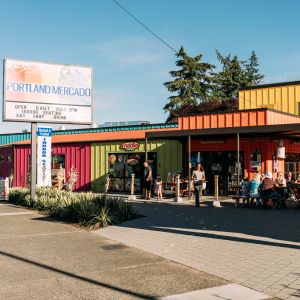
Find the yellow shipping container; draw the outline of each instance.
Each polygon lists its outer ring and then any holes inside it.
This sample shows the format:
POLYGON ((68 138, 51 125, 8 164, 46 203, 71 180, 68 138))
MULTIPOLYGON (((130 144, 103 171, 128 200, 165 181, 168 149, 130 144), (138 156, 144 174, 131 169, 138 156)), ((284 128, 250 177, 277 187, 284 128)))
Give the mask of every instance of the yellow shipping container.
POLYGON ((300 81, 295 81, 291 82, 288 82, 260 85, 243 89, 239 91, 239 108, 240 110, 260 108, 270 108, 292 114, 300 115, 299 105, 300 101, 300 81))

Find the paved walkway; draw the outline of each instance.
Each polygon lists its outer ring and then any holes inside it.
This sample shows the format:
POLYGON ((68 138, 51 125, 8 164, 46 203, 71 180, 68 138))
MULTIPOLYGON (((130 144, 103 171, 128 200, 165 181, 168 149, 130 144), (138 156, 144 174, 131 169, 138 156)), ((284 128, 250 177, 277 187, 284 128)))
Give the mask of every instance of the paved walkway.
POLYGON ((136 203, 137 212, 145 216, 125 223, 120 226, 112 226, 98 231, 99 235, 143 250, 228 280, 282 299, 300 299, 300 211, 288 209, 282 210, 261 210, 246 208, 222 207, 224 208, 202 207, 198 209, 193 206, 185 204, 157 203, 153 201, 149 203, 136 203))

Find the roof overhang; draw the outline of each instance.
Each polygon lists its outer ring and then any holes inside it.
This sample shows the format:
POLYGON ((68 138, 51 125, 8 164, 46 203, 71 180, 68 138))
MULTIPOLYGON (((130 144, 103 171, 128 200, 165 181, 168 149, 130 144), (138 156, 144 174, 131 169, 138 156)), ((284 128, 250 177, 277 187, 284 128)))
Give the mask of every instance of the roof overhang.
POLYGON ((300 123, 298 124, 269 125, 261 126, 234 127, 220 128, 199 129, 185 130, 179 130, 156 132, 146 132, 146 138, 150 139, 159 138, 168 138, 175 139, 184 138, 189 136, 194 137, 208 138, 214 136, 230 137, 235 135, 238 133, 243 137, 260 137, 277 138, 281 138, 300 139, 300 123))

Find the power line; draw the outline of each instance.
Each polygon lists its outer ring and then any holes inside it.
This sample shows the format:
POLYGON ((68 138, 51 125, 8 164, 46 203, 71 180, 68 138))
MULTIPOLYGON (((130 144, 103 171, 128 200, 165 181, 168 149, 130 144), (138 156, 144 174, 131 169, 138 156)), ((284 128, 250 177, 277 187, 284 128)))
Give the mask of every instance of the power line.
POLYGON ((122 5, 116 0, 112 0, 115 4, 119 6, 122 10, 137 22, 145 29, 155 37, 163 43, 163 44, 176 53, 179 52, 176 50, 161 38, 156 34, 148 27, 141 21, 136 17, 122 5))

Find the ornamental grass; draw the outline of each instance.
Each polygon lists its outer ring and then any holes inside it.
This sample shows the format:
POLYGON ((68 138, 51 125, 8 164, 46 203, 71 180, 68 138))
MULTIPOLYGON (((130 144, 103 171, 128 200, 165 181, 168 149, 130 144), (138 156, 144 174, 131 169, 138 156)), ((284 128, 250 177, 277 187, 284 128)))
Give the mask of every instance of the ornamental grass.
POLYGON ((124 201, 122 198, 102 195, 95 195, 91 193, 75 193, 63 191, 52 188, 38 188, 35 197, 31 200, 29 189, 21 188, 11 188, 9 195, 9 202, 31 208, 47 214, 55 218, 74 223, 78 223, 83 226, 91 228, 97 228, 120 223, 132 219, 136 216, 132 204, 124 201))

